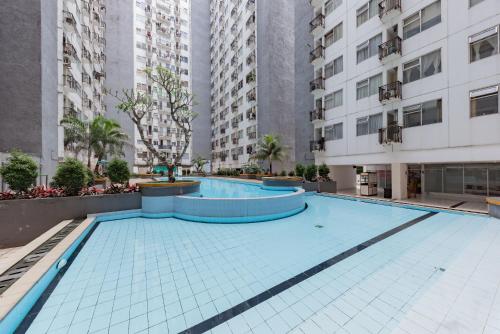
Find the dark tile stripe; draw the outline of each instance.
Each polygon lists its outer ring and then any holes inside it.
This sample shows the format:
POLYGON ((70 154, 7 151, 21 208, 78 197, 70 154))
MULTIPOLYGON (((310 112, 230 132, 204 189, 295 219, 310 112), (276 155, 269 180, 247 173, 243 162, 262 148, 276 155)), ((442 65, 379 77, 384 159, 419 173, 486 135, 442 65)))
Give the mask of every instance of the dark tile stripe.
POLYGON ((203 333, 233 318, 251 308, 292 287, 297 284, 332 266, 341 261, 379 242, 399 232, 412 226, 437 214, 439 212, 430 212, 426 214, 405 223, 383 233, 375 237, 355 246, 313 267, 263 292, 231 308, 208 319, 179 333, 186 334, 203 333))
POLYGON ((464 201, 457 203, 449 207, 452 208, 456 208, 466 203, 467 202, 464 201))

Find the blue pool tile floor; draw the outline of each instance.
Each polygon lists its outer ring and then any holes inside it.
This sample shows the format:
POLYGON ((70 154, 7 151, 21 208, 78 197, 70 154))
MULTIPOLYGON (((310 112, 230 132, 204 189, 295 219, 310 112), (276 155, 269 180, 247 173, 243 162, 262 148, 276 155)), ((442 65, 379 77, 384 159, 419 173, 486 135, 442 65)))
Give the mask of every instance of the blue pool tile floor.
MULTIPOLYGON (((309 208, 301 214, 277 221, 251 224, 201 224, 172 219, 146 219, 138 218, 105 222, 99 225, 60 281, 29 328, 28 333, 177 333, 208 319, 344 251, 388 230, 426 214, 422 211, 311 195, 308 199, 309 208)), ((211 333, 435 333, 500 332, 500 222, 484 216, 439 213, 343 260, 212 329, 211 333)))

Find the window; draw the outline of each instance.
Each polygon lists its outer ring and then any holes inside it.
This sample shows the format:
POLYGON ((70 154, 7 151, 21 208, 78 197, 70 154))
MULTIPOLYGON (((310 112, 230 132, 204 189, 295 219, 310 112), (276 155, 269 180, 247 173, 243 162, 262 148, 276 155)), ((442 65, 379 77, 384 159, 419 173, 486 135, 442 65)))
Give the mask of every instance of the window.
POLYGON ((334 37, 333 28, 332 30, 325 34, 324 38, 325 40, 325 47, 327 47, 334 43, 334 37))
POLYGON ((335 59, 334 58, 333 65, 333 74, 335 75, 342 72, 343 70, 343 56, 341 56, 335 59))
POLYGON ((471 63, 481 59, 486 58, 493 55, 498 54, 499 46, 499 27, 497 26, 474 35, 469 38, 470 60, 471 63))
POLYGON ((343 123, 338 123, 333 125, 327 126, 324 128, 325 136, 325 141, 339 140, 343 138, 343 123))
POLYGON ((335 42, 342 38, 343 34, 343 22, 341 22, 333 28, 333 42, 335 42))
POLYGON ((472 7, 482 2, 483 1, 485 0, 469 0, 469 7, 472 7))
POLYGON ((418 80, 422 78, 428 77, 441 72, 441 50, 439 49, 428 54, 424 55, 417 59, 411 61, 407 63, 403 64, 403 83, 409 83, 418 80))
POLYGON ((407 39, 441 22, 441 0, 435 2, 423 8, 423 9, 416 13, 403 20, 403 38, 407 39))
POLYGON ((324 105, 326 110, 331 109, 334 107, 334 93, 330 93, 330 94, 325 95, 324 105))
POLYGON ((373 76, 365 80, 361 81, 357 83, 357 100, 367 97, 371 95, 378 94, 379 88, 382 84, 382 73, 373 76))
POLYGON ((499 104, 498 95, 498 90, 499 86, 490 87, 470 92, 470 113, 471 117, 474 117, 498 113, 499 104))
POLYGON ((325 16, 327 16, 330 14, 337 8, 342 4, 342 0, 328 0, 325 4, 325 16))
POLYGON ((370 0, 370 1, 358 9, 356 15, 357 13, 357 25, 358 27, 367 21, 371 18, 376 15, 378 15, 378 0, 370 0))
POLYGON ((338 91, 325 95, 325 101, 324 99, 325 109, 328 110, 337 107, 341 106, 343 102, 342 97, 342 90, 338 90, 338 91))
POLYGON ((371 134, 378 133, 379 129, 382 128, 383 120, 383 114, 381 113, 380 113, 368 116, 359 118, 357 120, 356 134, 357 136, 361 136, 371 134))
POLYGON ((411 106, 405 107, 403 109, 403 124, 405 128, 425 125, 438 123, 442 123, 442 100, 438 99, 411 106))
POLYGON ((358 64, 363 61, 373 56, 378 55, 378 46, 383 43, 382 42, 382 34, 380 33, 357 47, 357 62, 358 64))
POLYGON ((327 79, 333 76, 334 74, 334 61, 331 61, 325 65, 324 72, 325 79, 327 79))

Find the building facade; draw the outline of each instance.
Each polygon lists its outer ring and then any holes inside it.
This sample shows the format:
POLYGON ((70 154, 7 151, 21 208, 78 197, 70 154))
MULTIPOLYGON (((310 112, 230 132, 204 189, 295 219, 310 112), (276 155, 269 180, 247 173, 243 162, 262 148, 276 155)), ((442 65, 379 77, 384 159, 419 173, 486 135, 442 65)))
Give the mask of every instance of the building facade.
MULTIPOLYGON (((154 103, 154 110, 143 119, 143 126, 146 131, 147 140, 151 143, 170 160, 174 159, 180 153, 184 140, 180 130, 176 126, 172 119, 165 95, 160 92, 159 87, 148 78, 145 71, 148 67, 153 69, 160 65, 170 70, 180 77, 185 88, 191 90, 190 27, 190 0, 144 0, 126 4, 122 1, 110 0, 108 6, 111 22, 124 29, 115 29, 109 33, 109 38, 114 40, 113 44, 109 46, 108 53, 109 62, 108 71, 114 73, 107 85, 110 90, 119 92, 123 89, 134 89, 138 92, 151 95, 154 103), (123 54, 123 50, 131 50, 131 55, 123 54), (131 25, 134 29, 126 28, 131 25)), ((121 114, 116 108, 117 103, 116 99, 109 97, 106 101, 109 111, 108 116, 117 119, 125 127, 131 138, 132 146, 126 154, 128 161, 132 160, 135 172, 146 172, 150 167, 158 162, 147 149, 140 137, 138 132, 126 115, 121 114)), ((189 164, 191 156, 191 145, 182 159, 182 164, 189 164)))
POLYGON ((325 163, 333 167, 333 176, 339 184, 339 188, 355 188, 356 166, 363 166, 364 170, 377 172, 379 188, 392 188, 392 198, 398 199, 421 194, 438 193, 483 196, 500 195, 500 120, 498 94, 500 79, 499 33, 500 17, 500 2, 493 0, 397 0, 371 1, 311 0, 316 15, 310 24, 315 43, 310 56, 315 76, 309 87, 315 99, 311 116, 314 126, 314 140, 311 144, 317 163, 325 163))
POLYGON ((6 161, 10 150, 19 149, 33 156, 40 165, 38 184, 47 184, 53 176, 58 163, 63 157, 74 154, 64 149, 64 131, 59 124, 64 115, 72 115, 84 120, 92 119, 95 115, 104 113, 104 107, 102 102, 104 73, 103 69, 105 58, 104 21, 105 7, 103 1, 61 0, 47 2, 43 1, 9 1, 2 2, 1 27, 2 52, 0 52, 0 67, 2 71, 0 96, 3 102, 0 108, 0 162, 6 161))
POLYGON ((301 150, 296 141, 308 140, 308 129, 303 130, 302 123, 309 127, 306 112, 296 113, 295 103, 296 75, 295 61, 296 21, 297 11, 303 11, 303 15, 311 15, 309 6, 297 6, 296 1, 222 0, 211 0, 210 5, 210 46, 211 128, 212 170, 223 168, 240 168, 248 162, 256 151, 257 142, 262 135, 269 134, 279 135, 282 143, 286 148, 287 162, 277 168, 291 169, 297 160, 302 161, 308 156, 308 150, 301 150))

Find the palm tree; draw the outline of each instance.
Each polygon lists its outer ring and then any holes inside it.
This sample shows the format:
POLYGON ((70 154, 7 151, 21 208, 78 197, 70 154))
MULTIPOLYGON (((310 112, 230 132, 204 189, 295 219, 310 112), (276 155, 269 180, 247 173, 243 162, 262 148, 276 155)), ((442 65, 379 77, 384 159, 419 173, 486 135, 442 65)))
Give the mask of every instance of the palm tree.
POLYGON ((87 154, 87 167, 91 168, 91 159, 93 154, 101 161, 107 153, 115 155, 122 155, 124 146, 128 138, 126 134, 121 131, 121 127, 116 121, 108 119, 102 116, 97 116, 91 121, 83 121, 73 116, 66 116, 61 120, 61 124, 64 128, 64 144, 67 149, 73 151, 77 157, 79 153, 84 150, 87 154))
POLYGON ((197 173, 201 173, 203 172, 203 168, 207 163, 208 161, 202 157, 200 156, 198 156, 193 159, 192 159, 191 163, 192 163, 197 173))
POLYGON ((278 160, 276 161, 281 161, 284 157, 285 149, 282 145, 279 137, 271 134, 267 134, 262 137, 258 142, 255 155, 252 157, 255 159, 264 161, 267 160, 269 164, 269 170, 272 175, 272 162, 278 160))

